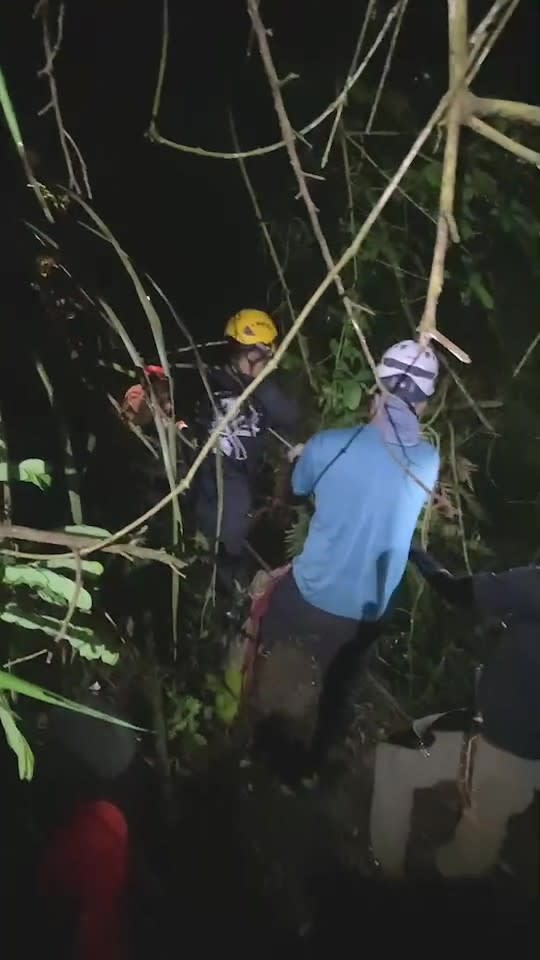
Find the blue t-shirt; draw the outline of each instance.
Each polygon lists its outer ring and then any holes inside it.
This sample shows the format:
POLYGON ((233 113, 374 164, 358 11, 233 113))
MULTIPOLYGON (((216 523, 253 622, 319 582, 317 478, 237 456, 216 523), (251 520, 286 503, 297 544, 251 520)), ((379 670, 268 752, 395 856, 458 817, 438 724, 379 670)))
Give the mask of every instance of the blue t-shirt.
POLYGON ((316 507, 303 551, 293 562, 293 574, 302 597, 314 606, 333 614, 359 620, 377 620, 383 615, 402 578, 407 562, 411 541, 420 513, 428 498, 425 487, 431 491, 437 480, 439 465, 438 451, 430 444, 421 440, 411 447, 385 443, 378 427, 371 423, 359 431, 355 428, 324 431, 309 439, 293 472, 292 484, 295 495, 308 495, 314 490, 316 507), (350 443, 325 472, 325 467, 350 443))

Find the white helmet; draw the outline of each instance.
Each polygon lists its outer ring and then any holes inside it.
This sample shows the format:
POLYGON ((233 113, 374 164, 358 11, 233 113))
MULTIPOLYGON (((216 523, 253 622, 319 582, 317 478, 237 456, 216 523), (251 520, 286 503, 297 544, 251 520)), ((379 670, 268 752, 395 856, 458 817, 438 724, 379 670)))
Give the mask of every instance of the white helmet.
POLYGON ((432 347, 423 347, 413 340, 405 340, 391 346, 383 355, 376 369, 379 379, 384 380, 392 379, 398 388, 395 393, 404 393, 409 391, 399 389, 399 381, 403 381, 405 386, 409 380, 409 385, 412 389, 416 388, 425 398, 433 395, 439 371, 439 363, 432 347))

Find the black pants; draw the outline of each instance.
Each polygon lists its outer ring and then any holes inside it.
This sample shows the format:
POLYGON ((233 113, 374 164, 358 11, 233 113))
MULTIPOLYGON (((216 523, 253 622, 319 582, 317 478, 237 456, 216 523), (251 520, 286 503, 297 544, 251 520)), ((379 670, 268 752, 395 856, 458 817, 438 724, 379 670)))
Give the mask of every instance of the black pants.
MULTIPOLYGON (((232 593, 235 580, 246 586, 249 574, 244 545, 249 532, 251 520, 252 494, 248 475, 240 470, 229 466, 225 463, 223 467, 223 499, 219 543, 217 571, 219 584, 226 593, 232 593)), ((198 528, 213 545, 217 535, 219 504, 216 483, 214 462, 206 462, 201 468, 195 498, 195 515, 198 528)))
POLYGON ((284 779, 296 779, 321 766, 327 761, 333 748, 344 740, 351 726, 354 704, 369 655, 380 630, 378 623, 360 622, 328 613, 309 604, 302 596, 291 572, 275 587, 267 613, 261 624, 261 648, 255 672, 253 705, 256 717, 255 744, 284 779))

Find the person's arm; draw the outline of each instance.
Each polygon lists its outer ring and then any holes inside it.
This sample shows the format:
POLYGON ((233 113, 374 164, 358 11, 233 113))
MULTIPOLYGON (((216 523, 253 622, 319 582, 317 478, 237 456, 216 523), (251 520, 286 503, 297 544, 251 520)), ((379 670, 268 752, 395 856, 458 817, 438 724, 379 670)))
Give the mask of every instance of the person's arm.
POLYGON ((475 604, 474 578, 470 576, 455 577, 438 562, 419 546, 412 544, 409 554, 409 558, 430 586, 450 604, 463 608, 473 608, 475 604))
POLYGON ((265 409, 271 425, 286 431, 292 431, 297 426, 299 418, 299 410, 296 401, 284 393, 278 384, 269 377, 256 388, 253 395, 255 400, 265 409))
POLYGON ((296 462, 292 473, 291 482, 292 490, 295 497, 305 497, 311 495, 316 479, 316 451, 317 437, 312 437, 305 445, 302 450, 301 454, 296 462))

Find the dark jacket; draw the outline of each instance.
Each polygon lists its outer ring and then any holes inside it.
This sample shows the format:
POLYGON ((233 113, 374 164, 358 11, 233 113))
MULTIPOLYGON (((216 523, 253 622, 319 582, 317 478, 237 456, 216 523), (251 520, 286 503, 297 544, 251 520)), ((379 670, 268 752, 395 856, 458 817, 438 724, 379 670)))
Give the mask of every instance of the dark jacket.
POLYGON ((422 550, 412 548, 411 558, 428 582, 451 603, 473 608, 484 625, 491 628, 494 635, 494 642, 483 670, 477 693, 478 705, 483 717, 483 731, 486 738, 496 746, 526 759, 540 760, 540 566, 517 568, 499 573, 483 573, 457 578, 453 577, 422 550))
MULTIPOLYGON (((231 468, 242 473, 251 479, 259 466, 266 431, 270 427, 287 432, 295 429, 299 414, 296 402, 285 394, 272 377, 268 377, 251 395, 231 422, 224 428, 219 440, 219 446, 225 459, 225 469, 231 468)), ((237 400, 250 381, 247 377, 228 368, 213 367, 208 369, 208 381, 214 397, 215 411, 208 397, 200 404, 196 419, 198 432, 203 443, 219 421, 237 400)))

